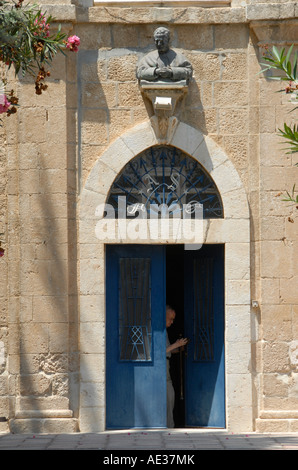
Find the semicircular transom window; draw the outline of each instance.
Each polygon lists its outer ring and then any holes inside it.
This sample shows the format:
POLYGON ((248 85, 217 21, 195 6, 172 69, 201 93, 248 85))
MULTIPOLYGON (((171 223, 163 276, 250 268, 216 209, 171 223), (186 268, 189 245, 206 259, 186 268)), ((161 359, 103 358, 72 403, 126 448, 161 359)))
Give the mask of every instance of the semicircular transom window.
POLYGON ((192 215, 193 209, 198 203, 202 209, 204 219, 223 217, 223 206, 219 192, 213 180, 210 176, 196 160, 177 148, 163 145, 149 148, 127 163, 112 185, 106 202, 114 209, 116 218, 133 217, 141 213, 147 214, 158 208, 158 215, 162 214, 161 208, 168 208, 168 213, 174 215, 185 210, 192 215))

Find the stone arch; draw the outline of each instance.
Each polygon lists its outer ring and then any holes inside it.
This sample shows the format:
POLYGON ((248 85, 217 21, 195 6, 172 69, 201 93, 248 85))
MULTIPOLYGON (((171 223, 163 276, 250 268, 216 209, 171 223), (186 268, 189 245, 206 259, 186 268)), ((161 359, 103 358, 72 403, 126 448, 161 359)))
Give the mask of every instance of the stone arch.
MULTIPOLYGON (((202 243, 221 243, 225 245, 225 311, 226 331, 225 335, 226 347, 226 404, 227 428, 231 431, 238 432, 252 430, 252 380, 250 370, 251 353, 250 298, 250 247, 249 206, 242 182, 233 164, 225 153, 212 139, 196 129, 184 123, 179 123, 167 144, 174 146, 195 158, 212 177, 221 195, 224 209, 224 218, 207 220, 204 230, 202 243)), ((105 427, 105 246, 103 241, 96 238, 95 231, 96 222, 101 214, 96 212, 96 208, 102 206, 105 202, 111 186, 116 177, 130 160, 149 147, 160 144, 149 121, 136 126, 116 139, 96 162, 88 177, 80 197, 80 211, 79 215, 80 227, 79 243, 80 251, 80 351, 81 363, 80 404, 80 431, 85 432, 103 431, 105 427)))
MULTIPOLYGON (((225 153, 213 140, 199 131, 184 123, 180 123, 177 128, 171 140, 166 143, 176 147, 189 154, 199 162, 211 176, 218 188, 223 200, 225 218, 249 218, 249 211, 246 194, 241 180, 234 166, 225 153)), ((159 143, 149 121, 135 127, 114 141, 96 162, 84 186, 81 197, 81 206, 88 203, 88 191, 98 194, 98 204, 105 202, 109 189, 117 175, 121 172, 126 163, 147 148, 159 143)), ((80 210, 80 216, 84 215, 80 210)))

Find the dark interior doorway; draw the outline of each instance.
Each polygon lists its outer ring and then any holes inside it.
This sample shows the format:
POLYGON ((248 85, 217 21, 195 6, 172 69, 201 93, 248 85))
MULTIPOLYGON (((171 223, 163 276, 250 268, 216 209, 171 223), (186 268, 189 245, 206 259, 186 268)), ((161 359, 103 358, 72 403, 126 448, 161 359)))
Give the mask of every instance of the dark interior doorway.
MULTIPOLYGON (((184 244, 180 245, 170 245, 166 247, 166 296, 167 302, 176 312, 176 318, 173 324, 168 330, 168 334, 170 342, 175 342, 177 338, 184 337, 184 244)), ((186 350, 183 352, 172 354, 170 361, 170 370, 175 393, 175 399, 174 416, 175 426, 180 428, 185 426, 185 405, 184 382, 184 356, 187 352, 186 350)))

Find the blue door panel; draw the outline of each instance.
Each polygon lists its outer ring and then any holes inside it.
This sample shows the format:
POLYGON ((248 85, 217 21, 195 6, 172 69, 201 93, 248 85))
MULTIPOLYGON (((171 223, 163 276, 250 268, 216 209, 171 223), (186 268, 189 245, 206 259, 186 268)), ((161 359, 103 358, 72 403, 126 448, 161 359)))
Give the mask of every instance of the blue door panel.
POLYGON ((159 427, 166 427, 166 409, 165 318, 165 259, 163 246, 122 245, 106 247, 106 351, 107 355, 106 364, 106 428, 159 427), (143 351, 142 346, 144 328, 140 326, 140 320, 136 321, 137 325, 130 328, 125 340, 131 349, 127 356, 126 347, 120 346, 119 332, 121 328, 119 316, 123 299, 119 294, 122 285, 126 284, 126 278, 120 277, 120 264, 125 259, 129 259, 128 275, 131 275, 131 292, 124 295, 125 309, 134 317, 133 307, 138 301, 139 311, 146 308, 141 305, 144 297, 149 293, 143 282, 143 269, 134 270, 136 274, 131 273, 132 268, 139 266, 136 260, 145 260, 150 262, 150 285, 151 329, 150 340, 151 348, 145 361, 138 353, 143 351), (135 298, 126 303, 126 299, 130 299, 135 298))
POLYGON ((185 402, 186 408, 185 413, 187 426, 218 427, 225 427, 225 390, 224 325, 224 253, 222 245, 204 245, 200 251, 185 252, 185 310, 184 314, 185 328, 185 335, 191 339, 187 349, 185 369, 185 402))

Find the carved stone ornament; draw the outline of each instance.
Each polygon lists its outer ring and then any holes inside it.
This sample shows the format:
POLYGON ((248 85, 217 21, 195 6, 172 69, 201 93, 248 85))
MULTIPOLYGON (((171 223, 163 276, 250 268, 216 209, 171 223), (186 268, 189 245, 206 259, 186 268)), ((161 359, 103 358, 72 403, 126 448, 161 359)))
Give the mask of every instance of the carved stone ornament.
POLYGON ((170 38, 170 31, 166 28, 160 27, 154 33, 154 38, 156 46, 156 50, 149 53, 142 58, 139 63, 137 69, 137 76, 142 94, 149 99, 152 105, 154 115, 151 119, 152 125, 157 137, 160 142, 165 142, 169 140, 176 127, 178 122, 178 118, 175 114, 177 110, 177 105, 184 97, 188 90, 188 84, 193 72, 192 66, 188 60, 180 53, 169 48, 170 38))

